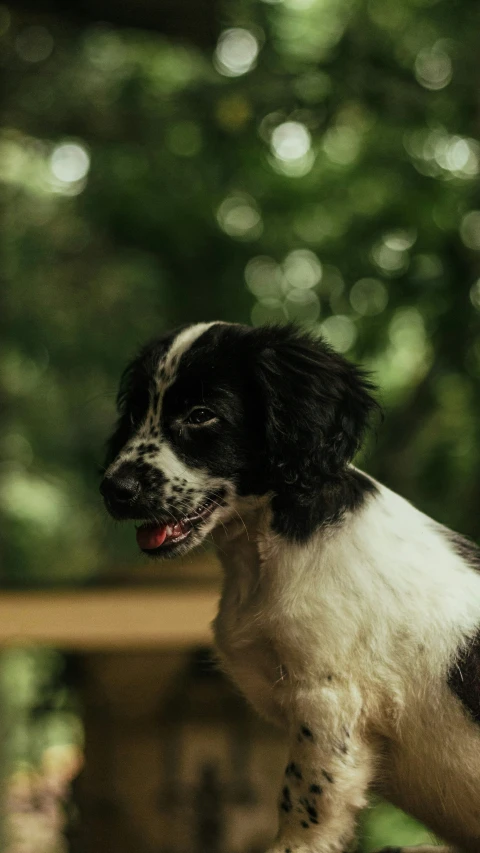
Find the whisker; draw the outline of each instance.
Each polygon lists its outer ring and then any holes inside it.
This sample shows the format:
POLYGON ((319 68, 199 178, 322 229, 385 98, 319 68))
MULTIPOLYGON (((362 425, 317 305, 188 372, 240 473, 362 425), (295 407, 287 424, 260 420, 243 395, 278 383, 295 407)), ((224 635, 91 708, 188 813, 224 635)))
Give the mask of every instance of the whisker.
MULTIPOLYGON (((231 509, 238 517, 244 528, 247 538, 248 541, 250 541, 249 533, 245 522, 239 511, 234 507, 230 506, 229 509, 231 509)), ((219 507, 223 505, 211 500, 219 507)), ((219 497, 218 494, 217 497, 219 497)))

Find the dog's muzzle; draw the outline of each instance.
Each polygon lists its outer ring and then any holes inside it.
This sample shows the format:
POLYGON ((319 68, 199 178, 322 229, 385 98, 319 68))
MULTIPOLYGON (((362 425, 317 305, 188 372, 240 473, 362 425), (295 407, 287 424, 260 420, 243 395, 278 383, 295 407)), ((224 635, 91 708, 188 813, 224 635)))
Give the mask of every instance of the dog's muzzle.
POLYGON ((141 512, 142 492, 142 486, 135 472, 134 466, 124 464, 115 472, 103 478, 100 487, 100 492, 103 496, 106 507, 110 514, 117 519, 143 518, 146 514, 141 512))

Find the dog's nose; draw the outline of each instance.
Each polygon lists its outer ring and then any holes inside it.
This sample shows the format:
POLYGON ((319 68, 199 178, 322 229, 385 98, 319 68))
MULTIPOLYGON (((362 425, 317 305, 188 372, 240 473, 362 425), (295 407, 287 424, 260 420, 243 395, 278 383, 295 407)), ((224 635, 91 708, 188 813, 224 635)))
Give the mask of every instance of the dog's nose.
POLYGON ((139 495, 141 488, 140 483, 132 473, 128 472, 122 472, 121 469, 115 474, 104 478, 100 486, 100 491, 105 500, 111 504, 117 505, 119 504, 124 505, 132 503, 139 495))

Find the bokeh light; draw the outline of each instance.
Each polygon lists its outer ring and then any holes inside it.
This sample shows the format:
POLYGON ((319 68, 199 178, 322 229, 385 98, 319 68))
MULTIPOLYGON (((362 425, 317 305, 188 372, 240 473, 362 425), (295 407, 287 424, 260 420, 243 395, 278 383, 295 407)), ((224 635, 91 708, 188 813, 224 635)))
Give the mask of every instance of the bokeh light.
POLYGON ((283 263, 283 269, 285 278, 289 286, 299 289, 307 289, 315 287, 320 281, 322 276, 322 267, 318 258, 312 251, 304 249, 299 249, 291 252, 287 255, 283 263))
POLYGON ((351 289, 349 297, 352 308, 358 314, 365 316, 374 316, 382 313, 386 308, 388 301, 388 292, 384 283, 374 278, 364 278, 357 281, 351 289))
POLYGON ((105 25, 99 25, 89 31, 85 40, 85 49, 89 62, 105 74, 115 74, 119 72, 121 68, 125 66, 127 58, 124 44, 121 37, 120 33, 116 32, 105 25))
POLYGON ((271 150, 274 156, 271 162, 275 170, 290 177, 301 177, 309 173, 315 161, 312 145, 311 135, 307 127, 299 121, 285 121, 277 125, 271 132, 270 143, 271 150))
POLYGON ((237 27, 224 30, 219 37, 214 56, 214 64, 218 71, 225 76, 238 77, 248 72, 255 66, 259 50, 259 44, 255 36, 247 29, 237 27))
POLYGON ((470 299, 472 304, 477 311, 480 311, 480 279, 478 279, 472 286, 470 289, 470 299))
POLYGON ((231 237, 247 239, 255 239, 262 233, 263 227, 261 216, 254 199, 247 194, 236 194, 228 197, 224 200, 218 209, 217 214, 217 220, 222 230, 231 237))
POLYGON ((84 186, 84 181, 90 168, 90 158, 89 154, 84 146, 77 143, 67 142, 59 144, 55 147, 50 157, 50 168, 53 178, 58 182, 57 184, 59 191, 64 191, 69 194, 76 194, 82 190, 84 186))
POLYGON ((54 45, 54 41, 52 36, 45 26, 34 25, 23 28, 18 35, 15 42, 16 51, 19 57, 24 61, 30 63, 38 63, 47 59, 52 52, 54 45))
POLYGON ((341 353, 345 353, 352 348, 357 337, 357 329, 351 318, 346 315, 333 315, 321 323, 320 329, 323 336, 329 344, 341 353))
POLYGON ((250 291, 260 299, 264 298, 277 297, 281 294, 283 277, 282 270, 279 264, 272 258, 268 256, 257 256, 248 261, 245 270, 245 280, 250 291))
POLYGON ((408 268, 409 262, 408 250, 412 247, 416 239, 416 235, 413 231, 397 230, 385 234, 382 238, 372 249, 371 256, 376 266, 386 275, 391 277, 400 275, 408 268))
POLYGON ((352 163, 357 159, 360 149, 360 136, 357 130, 346 125, 340 125, 332 128, 325 134, 322 145, 325 152, 331 162, 341 165, 348 165, 352 163))
POLYGON ((474 250, 480 251, 480 210, 474 210, 466 214, 462 219, 460 229, 461 238, 465 246, 474 250))
POLYGON ((280 160, 288 162, 296 161, 302 159, 309 151, 311 147, 311 136, 307 128, 301 123, 294 121, 288 121, 279 125, 273 130, 271 138, 271 145, 274 155, 280 160))
POLYGON ((436 45, 430 49, 425 48, 419 51, 415 61, 415 72, 418 82, 427 89, 436 90, 442 89, 450 83, 452 76, 452 64, 450 58, 440 45, 436 45))
POLYGON ((429 174, 449 179, 452 174, 466 180, 473 178, 478 175, 480 168, 480 145, 477 139, 447 133, 445 129, 436 127, 433 131, 415 131, 404 136, 404 144, 407 151, 417 162, 417 167, 429 174))

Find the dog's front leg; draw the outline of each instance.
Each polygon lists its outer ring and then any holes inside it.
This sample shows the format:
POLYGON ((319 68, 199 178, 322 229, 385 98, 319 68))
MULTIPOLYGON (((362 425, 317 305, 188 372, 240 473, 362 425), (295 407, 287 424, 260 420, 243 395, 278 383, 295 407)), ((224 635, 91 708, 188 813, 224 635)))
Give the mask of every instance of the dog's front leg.
POLYGON ((279 832, 271 853, 343 853, 349 846, 355 834, 356 812, 366 804, 366 791, 372 776, 372 749, 363 738, 361 730, 361 696, 353 686, 338 689, 333 683, 313 690, 302 690, 296 694, 289 715, 290 742, 289 755, 281 790, 279 832))

